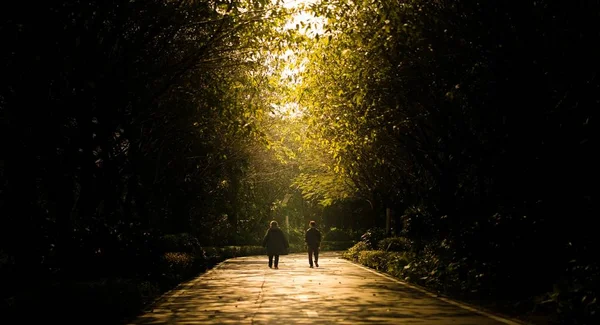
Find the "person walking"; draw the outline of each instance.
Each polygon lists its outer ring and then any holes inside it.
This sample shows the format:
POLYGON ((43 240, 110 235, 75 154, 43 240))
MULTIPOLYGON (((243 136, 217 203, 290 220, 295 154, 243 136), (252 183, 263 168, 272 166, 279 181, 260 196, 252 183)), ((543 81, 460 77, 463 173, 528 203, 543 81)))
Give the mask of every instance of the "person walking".
POLYGON ((279 260, 279 256, 285 254, 289 248, 289 244, 287 239, 285 235, 282 230, 278 227, 278 223, 275 221, 271 221, 270 226, 265 235, 263 241, 263 245, 266 249, 268 257, 268 264, 269 268, 273 268, 278 269, 279 260))
POLYGON ((305 240, 307 247, 308 252, 308 256, 310 268, 313 268, 313 255, 314 257, 314 266, 319 267, 318 261, 320 244, 321 242, 321 235, 320 231, 316 227, 316 221, 309 221, 310 228, 306 230, 305 236, 305 240))

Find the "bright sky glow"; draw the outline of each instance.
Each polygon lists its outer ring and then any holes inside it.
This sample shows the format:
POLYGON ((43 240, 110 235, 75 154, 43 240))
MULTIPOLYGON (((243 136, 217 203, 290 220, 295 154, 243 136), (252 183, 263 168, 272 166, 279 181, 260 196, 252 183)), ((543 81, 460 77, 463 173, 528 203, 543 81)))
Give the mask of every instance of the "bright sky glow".
MULTIPOLYGON (((284 8, 289 9, 296 8, 300 7, 304 5, 308 6, 308 5, 317 3, 320 0, 279 0, 282 4, 284 8)), ((276 3, 279 1, 277 0, 273 0, 272 3, 276 3)))
POLYGON ((302 109, 300 107, 297 103, 287 103, 283 105, 271 104, 272 112, 269 114, 272 116, 279 116, 283 119, 300 117, 303 113, 302 114, 302 109))
MULTIPOLYGON (((310 5, 318 2, 320 0, 272 0, 273 4, 278 4, 288 9, 296 11, 280 29, 281 33, 290 30, 296 30, 301 34, 311 38, 315 38, 317 34, 321 36, 325 33, 324 26, 326 21, 324 17, 316 17, 310 11, 310 5)), ((290 48, 283 53, 277 56, 284 65, 280 77, 280 82, 292 87, 302 82, 300 74, 305 68, 307 59, 303 58, 300 54, 290 48)), ((273 112, 273 116, 280 116, 283 118, 293 118, 301 116, 303 109, 295 102, 280 104, 272 104, 273 112)))
POLYGON ((291 29, 298 29, 299 32, 310 37, 315 37, 316 34, 322 35, 324 31, 323 27, 325 22, 325 17, 317 17, 308 11, 310 5, 318 2, 320 0, 284 0, 282 6, 288 9, 296 9, 298 10, 287 23, 283 27, 284 30, 291 29))

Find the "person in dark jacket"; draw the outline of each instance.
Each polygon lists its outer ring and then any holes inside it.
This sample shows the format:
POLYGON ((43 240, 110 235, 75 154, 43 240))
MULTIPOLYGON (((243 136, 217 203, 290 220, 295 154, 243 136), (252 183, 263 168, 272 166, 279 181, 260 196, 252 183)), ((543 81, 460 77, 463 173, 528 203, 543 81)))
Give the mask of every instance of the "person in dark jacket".
POLYGON ((321 242, 321 235, 320 231, 316 227, 316 221, 309 221, 310 228, 306 231, 305 236, 305 240, 307 247, 308 252, 308 256, 310 268, 313 268, 313 254, 314 256, 314 266, 319 267, 318 261, 320 244, 321 242))
POLYGON ((269 260, 268 264, 270 269, 274 266, 275 269, 278 269, 279 260, 279 256, 285 254, 289 248, 289 244, 287 239, 282 230, 278 227, 278 223, 275 221, 271 221, 270 226, 265 235, 263 241, 263 245, 266 249, 269 260))

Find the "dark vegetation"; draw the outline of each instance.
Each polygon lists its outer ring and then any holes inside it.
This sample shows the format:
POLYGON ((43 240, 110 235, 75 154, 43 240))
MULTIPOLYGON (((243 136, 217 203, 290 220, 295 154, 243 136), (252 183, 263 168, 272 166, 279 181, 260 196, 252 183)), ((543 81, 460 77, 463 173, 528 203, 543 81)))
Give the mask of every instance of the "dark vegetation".
POLYGON ((344 51, 344 65, 338 65, 334 54, 321 55, 323 76, 343 72, 344 77, 318 89, 335 95, 326 98, 341 104, 327 116, 347 129, 323 129, 322 137, 336 144, 342 134, 346 144, 336 157, 355 193, 326 207, 302 199, 301 191, 289 189, 293 169, 271 175, 281 165, 267 157, 252 117, 263 107, 260 78, 248 73, 261 67, 249 57, 271 34, 272 20, 263 19, 267 1, 257 1, 251 11, 237 11, 238 2, 140 0, 95 2, 70 0, 61 2, 3 2, 0 11, 0 305, 4 315, 68 319, 86 316, 86 323, 108 323, 133 314, 168 289, 227 257, 262 253, 257 246, 269 220, 291 216, 287 229, 293 249, 302 250, 302 231, 313 218, 323 227, 326 249, 349 249, 349 258, 441 292, 517 314, 553 314, 563 324, 598 324, 600 282, 597 180, 597 120, 600 107, 600 7, 597 1, 361 1, 356 8, 315 6, 316 13, 336 16, 331 25, 343 33, 330 40, 329 51, 344 51), (386 207, 392 209, 392 231, 385 231, 386 207), (290 199, 282 203, 281 194, 290 191, 290 199))
MULTIPOLYGON (((235 6, 220 2, 192 1, 69 1, 52 1, 31 5, 19 2, 0 4, 0 59, 0 217, 0 304, 4 317, 41 317, 48 323, 56 316, 63 321, 85 315, 85 323, 105 324, 130 314, 165 290, 234 253, 228 246, 256 245, 271 217, 260 199, 255 200, 248 188, 241 197, 241 178, 247 168, 247 156, 244 152, 249 131, 241 127, 247 122, 240 119, 232 84, 244 81, 244 72, 253 62, 246 62, 246 47, 252 46, 252 40, 238 41, 253 29, 254 36, 259 36, 261 8, 245 16, 235 15, 235 6), (188 233, 187 237, 173 234, 188 233)), ((256 249, 240 247, 234 254, 257 253, 256 249)), ((263 193, 264 200, 272 199, 263 193)))
MULTIPOLYGON (((415 257, 408 270, 398 269, 405 262, 380 251, 374 253, 372 265, 395 263, 391 268, 400 275, 434 289, 456 294, 472 301, 493 302, 517 313, 555 313, 563 324, 598 324, 599 267, 600 245, 597 232, 598 198, 595 189, 599 163, 597 154, 597 121, 600 105, 599 54, 598 1, 380 1, 359 9, 342 6, 334 13, 348 18, 335 21, 344 34, 333 39, 330 48, 350 48, 351 42, 360 46, 337 56, 333 49, 320 68, 326 70, 321 79, 333 74, 338 86, 331 93, 347 97, 345 109, 328 111, 341 125, 329 135, 349 144, 339 153, 360 195, 375 208, 374 226, 385 227, 385 207, 393 209, 396 234, 406 238, 415 257), (355 132, 354 144, 345 135, 355 132), (340 66, 346 67, 342 73, 336 74, 340 66)), ((370 249, 377 249, 377 239, 364 238, 370 249)))

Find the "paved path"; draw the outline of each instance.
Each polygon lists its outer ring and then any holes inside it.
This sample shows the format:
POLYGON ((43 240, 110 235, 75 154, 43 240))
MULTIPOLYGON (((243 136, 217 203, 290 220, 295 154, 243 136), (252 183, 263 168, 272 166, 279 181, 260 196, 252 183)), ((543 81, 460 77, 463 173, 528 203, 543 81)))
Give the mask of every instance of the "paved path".
POLYGON ((338 253, 322 253, 319 268, 310 269, 305 255, 297 254, 282 256, 278 270, 267 268, 267 256, 235 258, 225 261, 213 269, 168 294, 150 310, 129 324, 419 324, 474 324, 483 325, 518 324, 492 315, 479 314, 468 307, 464 308, 450 301, 441 299, 400 282, 340 258, 338 253))

